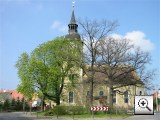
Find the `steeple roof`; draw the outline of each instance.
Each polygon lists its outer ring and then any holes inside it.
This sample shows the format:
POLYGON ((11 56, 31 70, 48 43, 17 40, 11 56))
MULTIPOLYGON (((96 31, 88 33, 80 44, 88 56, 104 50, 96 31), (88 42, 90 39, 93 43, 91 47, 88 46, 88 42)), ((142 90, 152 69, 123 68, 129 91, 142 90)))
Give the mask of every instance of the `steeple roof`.
POLYGON ((78 29, 77 31, 78 27, 78 24, 77 26, 76 21, 74 13, 74 3, 73 1, 72 10, 72 14, 70 22, 68 25, 69 30, 68 28, 69 35, 70 34, 77 34, 78 29))
POLYGON ((70 22, 70 24, 76 24, 75 15, 74 14, 74 10, 72 10, 72 14, 70 22))

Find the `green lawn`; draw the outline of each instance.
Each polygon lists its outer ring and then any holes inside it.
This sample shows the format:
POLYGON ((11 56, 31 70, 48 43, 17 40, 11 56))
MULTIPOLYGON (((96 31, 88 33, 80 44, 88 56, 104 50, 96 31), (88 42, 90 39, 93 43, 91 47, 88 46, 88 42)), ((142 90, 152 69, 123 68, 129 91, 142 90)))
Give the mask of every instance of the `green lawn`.
MULTIPOLYGON (((99 118, 112 117, 129 117, 131 115, 127 115, 121 114, 123 115, 119 115, 111 114, 113 115, 109 114, 101 114, 93 115, 93 116, 89 114, 85 114, 81 115, 74 115, 75 118, 93 118, 91 117, 99 118)), ((71 118, 71 115, 70 116, 71 118)))
MULTIPOLYGON (((57 117, 65 117, 72 118, 70 117, 79 118, 93 118, 91 117, 98 118, 103 118, 107 117, 110 118, 108 117, 114 118, 112 117, 116 118, 115 117, 125 118, 130 116, 132 115, 124 114, 116 114, 118 115, 114 114, 109 114, 100 113, 93 115, 89 114, 75 115, 60 115, 57 117)), ((38 114, 38 116, 45 116, 45 113, 47 112, 38 112, 33 114, 38 114)), ((56 118, 56 115, 52 115, 55 116, 56 118)))

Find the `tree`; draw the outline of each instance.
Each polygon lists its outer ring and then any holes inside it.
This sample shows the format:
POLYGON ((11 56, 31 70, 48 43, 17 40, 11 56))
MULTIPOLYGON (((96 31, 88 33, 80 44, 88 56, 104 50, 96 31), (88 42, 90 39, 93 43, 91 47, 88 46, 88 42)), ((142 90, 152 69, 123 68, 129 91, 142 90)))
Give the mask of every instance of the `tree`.
POLYGON ((23 101, 19 99, 17 99, 16 104, 16 110, 19 111, 23 109, 23 101))
POLYGON ((4 102, 3 107, 4 110, 8 110, 8 109, 10 106, 10 102, 7 98, 4 102))
MULTIPOLYGON (((74 84, 74 83, 78 77, 78 75, 75 71, 76 68, 77 70, 80 63, 81 57, 81 56, 79 52, 81 52, 79 48, 80 47, 82 46, 82 43, 78 41, 67 40, 60 38, 58 38, 52 41, 49 41, 40 45, 32 51, 31 55, 28 58, 27 56, 25 60, 22 53, 22 59, 17 60, 17 65, 19 76, 21 80, 21 85, 26 84, 28 84, 30 90, 32 88, 36 91, 41 91, 44 97, 45 97, 53 101, 58 105, 60 104, 60 99, 62 91, 64 87, 67 87, 64 80, 67 79, 69 83, 74 84), (28 73, 24 74, 26 71, 23 73, 19 71, 22 69, 27 69, 28 73), (25 83, 25 77, 27 83, 25 83)), ((27 88, 23 87, 21 88, 25 89, 27 88)))
POLYGON ((16 106, 16 102, 14 98, 11 100, 11 106, 16 106))
POLYGON ((111 21, 103 20, 99 22, 95 21, 91 21, 87 19, 83 21, 81 20, 78 21, 82 31, 81 37, 84 45, 83 59, 84 61, 83 70, 86 74, 88 70, 89 67, 91 74, 90 74, 87 75, 89 79, 90 85, 90 108, 93 104, 93 90, 94 80, 95 72, 94 67, 97 66, 98 53, 99 41, 104 38, 108 36, 109 33, 113 32, 113 30, 118 26, 117 21, 111 21), (85 67, 87 63, 87 70, 85 67))
MULTIPOLYGON (((132 44, 131 44, 130 40, 124 39, 122 38, 116 39, 112 37, 109 34, 113 32, 113 31, 117 26, 118 25, 116 21, 110 22, 104 20, 101 22, 85 20, 86 21, 79 21, 82 30, 82 34, 81 36, 85 46, 84 59, 84 64, 86 64, 87 68, 84 67, 84 71, 87 75, 87 71, 89 71, 87 76, 90 83, 90 106, 92 106, 93 92, 93 85, 97 83, 94 80, 96 72, 99 72, 105 74, 107 81, 103 81, 109 88, 110 92, 109 99, 109 103, 112 108, 113 106, 113 102, 112 104, 113 96, 113 91, 117 89, 118 88, 130 85, 145 85, 142 83, 145 83, 146 87, 150 80, 152 80, 154 75, 154 71, 152 71, 146 72, 145 66, 149 63, 150 63, 150 56, 148 52, 145 52, 138 48, 132 44)), ((120 91, 119 91, 118 92, 122 94, 124 93, 120 91)))
MULTIPOLYGON (((99 53, 99 70, 105 74, 108 81, 110 94, 109 100, 110 106, 113 106, 112 99, 113 101, 113 91, 117 89, 118 88, 131 85, 137 86, 138 85, 143 85, 147 83, 149 79, 153 77, 153 72, 150 72, 150 74, 145 74, 145 69, 144 69, 147 64, 150 63, 150 56, 148 52, 145 52, 135 46, 131 44, 130 40, 126 39, 116 39, 112 37, 107 37, 109 38, 103 38, 99 43, 99 49, 98 47, 99 53)), ((121 91, 117 91, 120 92, 121 94, 121 91)))
POLYGON ((23 52, 25 53, 22 53, 20 57, 19 58, 19 59, 16 64, 17 65, 15 65, 18 70, 18 76, 20 79, 21 80, 19 85, 17 86, 17 90, 30 100, 31 100, 32 96, 34 92, 34 87, 32 85, 32 81, 30 81, 31 77, 30 79, 31 75, 29 70, 30 62, 29 64, 30 58, 30 57, 27 53, 23 52))

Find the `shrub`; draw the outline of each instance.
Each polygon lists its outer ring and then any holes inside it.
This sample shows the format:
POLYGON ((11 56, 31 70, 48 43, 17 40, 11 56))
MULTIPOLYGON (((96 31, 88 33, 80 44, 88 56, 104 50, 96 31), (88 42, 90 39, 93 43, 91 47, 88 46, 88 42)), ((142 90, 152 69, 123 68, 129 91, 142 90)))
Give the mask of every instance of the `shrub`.
POLYGON ((65 106, 56 106, 52 109, 53 113, 53 114, 58 115, 63 115, 67 114, 67 107, 65 106))
POLYGON ((86 108, 82 106, 53 106, 55 107, 51 110, 46 112, 45 114, 46 116, 59 115, 67 115, 65 114, 72 115, 78 115, 87 113, 86 108))
POLYGON ((50 111, 44 111, 46 112, 42 115, 47 116, 53 116, 54 115, 52 110, 48 110, 50 111))
POLYGON ((109 114, 127 114, 127 108, 121 107, 113 107, 111 108, 110 106, 107 112, 109 114))
POLYGON ((78 115, 87 113, 87 111, 85 107, 81 106, 69 106, 69 111, 68 109, 69 114, 71 114, 78 115))

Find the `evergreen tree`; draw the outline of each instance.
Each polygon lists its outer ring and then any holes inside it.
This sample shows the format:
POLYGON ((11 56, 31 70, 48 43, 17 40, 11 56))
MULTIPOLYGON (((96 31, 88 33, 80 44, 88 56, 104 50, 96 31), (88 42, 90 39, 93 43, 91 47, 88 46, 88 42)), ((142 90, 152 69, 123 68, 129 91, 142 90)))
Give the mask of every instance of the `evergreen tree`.
POLYGON ((5 110, 9 110, 8 109, 10 106, 10 101, 7 99, 6 99, 3 105, 3 109, 5 110))

